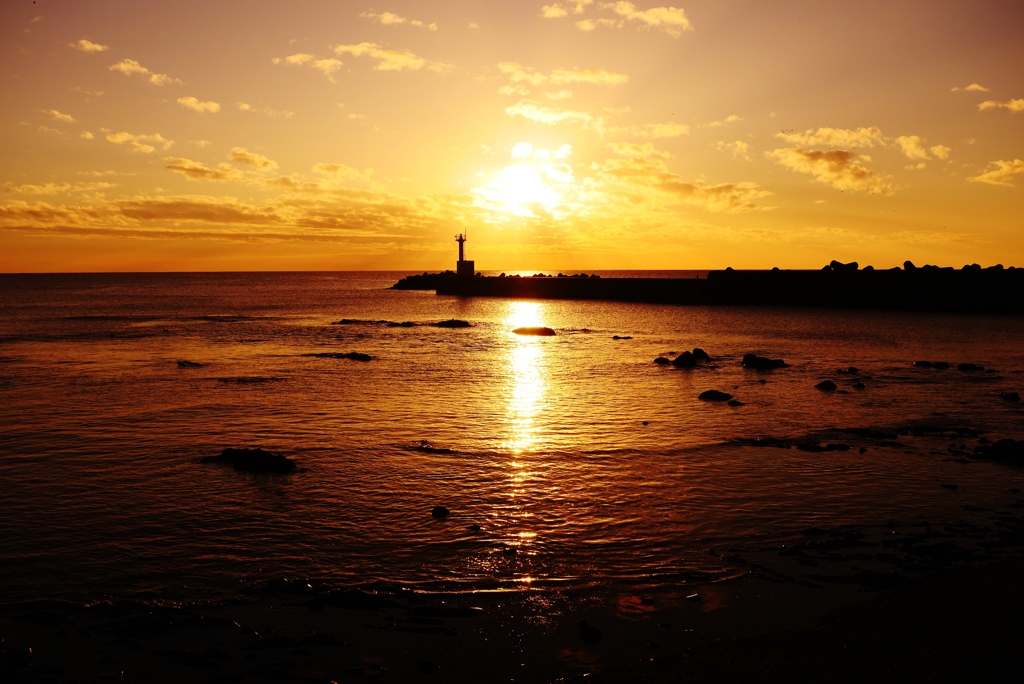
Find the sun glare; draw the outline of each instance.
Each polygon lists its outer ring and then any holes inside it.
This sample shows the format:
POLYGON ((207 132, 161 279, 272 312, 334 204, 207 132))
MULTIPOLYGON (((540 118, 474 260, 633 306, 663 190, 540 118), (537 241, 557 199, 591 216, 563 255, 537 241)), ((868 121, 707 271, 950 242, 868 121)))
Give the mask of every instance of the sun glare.
POLYGON ((472 190, 481 204, 493 210, 510 213, 520 217, 534 217, 540 214, 553 214, 564 205, 564 193, 574 182, 571 167, 563 161, 571 152, 571 146, 563 145, 553 152, 535 148, 530 142, 520 142, 513 147, 510 157, 517 162, 503 168, 492 182, 472 190))

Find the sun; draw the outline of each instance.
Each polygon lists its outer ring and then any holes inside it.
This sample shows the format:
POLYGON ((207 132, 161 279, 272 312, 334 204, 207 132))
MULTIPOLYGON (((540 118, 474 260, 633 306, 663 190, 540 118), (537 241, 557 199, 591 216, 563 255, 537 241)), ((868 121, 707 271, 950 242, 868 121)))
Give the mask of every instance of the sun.
POLYGON ((480 203, 488 208, 522 217, 534 217, 540 214, 552 214, 563 202, 563 195, 569 185, 573 183, 571 168, 563 161, 571 152, 571 147, 565 144, 553 153, 543 150, 534 149, 531 143, 520 142, 512 149, 511 156, 515 163, 503 168, 494 180, 473 190, 480 203))

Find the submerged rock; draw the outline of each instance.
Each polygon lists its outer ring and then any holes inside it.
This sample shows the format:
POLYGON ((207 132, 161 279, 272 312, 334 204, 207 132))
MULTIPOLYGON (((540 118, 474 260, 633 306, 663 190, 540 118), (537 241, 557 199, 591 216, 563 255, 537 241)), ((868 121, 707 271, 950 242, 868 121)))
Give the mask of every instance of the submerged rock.
POLYGON ((986 459, 1001 462, 1024 464, 1024 440, 1002 439, 994 443, 981 445, 976 448, 974 457, 986 459))
POLYGON ((355 352, 344 353, 336 352, 324 352, 303 354, 303 356, 321 358, 344 359, 365 362, 370 361, 374 358, 367 354, 355 352))
POLYGON ((797 450, 814 453, 838 451, 846 451, 850 450, 850 446, 843 443, 813 443, 803 442, 794 444, 797 450))
POLYGON ((932 365, 933 368, 941 370, 950 369, 950 363, 943 361, 939 362, 934 362, 932 365))
POLYGON ((201 459, 201 463, 224 463, 229 464, 236 470, 257 473, 284 473, 294 471, 297 467, 295 462, 282 455, 265 451, 259 448, 252 449, 244 448, 225 448, 219 456, 205 457, 201 459))
POLYGON ((825 380, 814 386, 818 389, 824 391, 836 391, 837 387, 836 383, 830 380, 825 380))
POLYGON ((740 407, 745 405, 745 403, 735 399, 732 399, 727 402, 728 405, 734 407, 740 407))
POLYGON ((195 368, 202 367, 206 364, 185 360, 180 359, 176 361, 178 367, 183 368, 195 368))
POLYGON ((671 364, 671 360, 665 357, 657 357, 654 361, 655 364, 662 365, 667 365, 671 364))
POLYGON ((742 366, 749 369, 764 370, 769 370, 788 366, 782 359, 772 359, 765 357, 758 356, 751 353, 743 355, 742 366))
POLYGON ((1020 402, 1020 398, 1019 393, 1015 392, 1003 392, 998 395, 1003 399, 1003 400, 1014 403, 1020 402))
POLYGON ((985 370, 983 366, 969 363, 960 363, 957 367, 958 371, 971 372, 983 371, 985 370))
POLYGON ((931 368, 932 366, 931 362, 923 360, 913 362, 913 366, 921 368, 931 368))
POLYGON ((836 373, 841 374, 854 375, 859 374, 859 370, 856 366, 851 366, 845 369, 838 369, 836 373))
POLYGON ((452 318, 453 319, 446 320, 433 324, 435 327, 444 328, 465 328, 472 327, 470 323, 466 321, 452 318))
POLYGON ((386 327, 393 327, 408 328, 415 327, 417 324, 411 321, 406 321, 402 322, 388 322, 386 327))
POLYGON ((629 340, 633 339, 632 336, 625 336, 613 335, 612 339, 615 340, 629 340))
POLYGON ((861 390, 865 389, 865 384, 862 382, 854 382, 852 386, 854 389, 861 390))
POLYGON ((556 332, 552 329, 548 327, 521 327, 513 330, 513 333, 520 335, 543 336, 555 336, 556 332))
POLYGON ((450 514, 450 510, 444 506, 435 506, 431 512, 431 516, 436 519, 445 519, 450 514))
POLYGON ((453 449, 442 447, 435 447, 427 440, 421 440, 409 447, 413 450, 433 454, 454 454, 457 452, 453 449))
POLYGON ((701 393, 698 397, 699 400, 717 402, 727 401, 733 398, 733 395, 716 390, 708 390, 701 393))

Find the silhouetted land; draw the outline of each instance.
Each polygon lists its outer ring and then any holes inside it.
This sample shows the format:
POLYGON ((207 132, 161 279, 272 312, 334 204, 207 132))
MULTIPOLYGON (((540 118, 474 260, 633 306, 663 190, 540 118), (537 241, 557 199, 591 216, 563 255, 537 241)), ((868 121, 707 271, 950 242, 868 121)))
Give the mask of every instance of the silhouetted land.
POLYGON ((1024 313, 1024 268, 966 266, 959 270, 934 266, 915 267, 908 262, 904 268, 878 270, 834 262, 821 270, 733 270, 711 271, 706 278, 606 278, 579 276, 482 277, 461 278, 450 272, 406 277, 395 284, 394 289, 434 290, 440 295, 544 299, 576 299, 688 305, 724 305, 797 306, 949 312, 1024 313))

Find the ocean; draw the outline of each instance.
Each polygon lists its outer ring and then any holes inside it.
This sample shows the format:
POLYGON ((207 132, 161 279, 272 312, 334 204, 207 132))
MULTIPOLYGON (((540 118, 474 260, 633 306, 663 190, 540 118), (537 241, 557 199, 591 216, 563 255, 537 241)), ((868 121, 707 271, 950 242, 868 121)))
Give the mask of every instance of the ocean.
POLYGON ((406 272, 0 275, 0 593, 4 599, 133 597, 182 601, 229 599, 278 578, 304 579, 332 586, 455 592, 658 586, 682 581, 727 579, 745 571, 721 553, 786 549, 814 530, 882 530, 887 525, 989 523, 1024 484, 1021 469, 973 457, 985 439, 1024 438, 1024 408, 998 395, 1024 390, 1024 318, 749 307, 681 307, 603 302, 463 299, 387 289, 406 272), (293 457, 300 469, 284 476, 249 474, 199 460, 229 447, 259 447, 293 457), (656 365, 652 360, 696 347, 714 359, 690 371, 656 365), (746 352, 784 359, 789 367, 770 371, 745 370, 739 363, 746 352), (709 388, 731 393, 743 406, 697 400, 709 388), (551 326, 553 337, 526 337, 511 332, 522 326, 551 326), (310 355, 351 350, 373 357, 367 362, 310 355), (914 367, 916 360, 951 362, 949 370, 914 367), (454 330, 431 325, 455 317, 472 325, 454 330), (446 521, 430 517, 438 504, 452 510, 446 521), (835 392, 815 389, 826 378, 838 384, 835 392), (957 371, 965 361, 987 370, 957 371))

